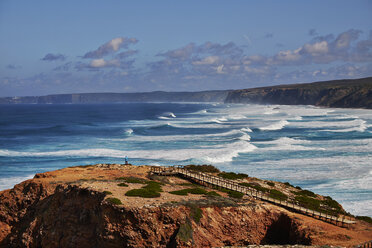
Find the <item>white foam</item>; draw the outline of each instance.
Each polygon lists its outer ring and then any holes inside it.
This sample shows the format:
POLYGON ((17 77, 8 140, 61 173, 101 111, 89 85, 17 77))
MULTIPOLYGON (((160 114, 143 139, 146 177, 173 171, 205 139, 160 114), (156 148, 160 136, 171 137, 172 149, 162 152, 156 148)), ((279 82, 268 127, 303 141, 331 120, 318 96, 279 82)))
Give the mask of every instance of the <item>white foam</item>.
POLYGON ((286 120, 282 120, 280 121, 265 127, 261 127, 258 129, 265 131, 270 130, 268 131, 276 130, 280 130, 284 128, 287 124, 288 124, 290 123, 286 120))
POLYGON ((30 179, 34 177, 34 174, 30 174, 30 175, 18 177, 14 177, 0 178, 0 191, 11 188, 15 185, 26 180, 30 179))
POLYGON ((128 128, 124 130, 125 134, 130 135, 134 132, 131 128, 128 128))
POLYGON ((251 140, 251 136, 245 133, 243 133, 243 135, 238 138, 241 140, 250 141, 251 140))
POLYGON ((268 141, 254 142, 254 144, 267 144, 272 145, 272 146, 261 148, 259 148, 259 150, 266 151, 279 151, 283 150, 296 151, 300 151, 321 150, 325 150, 325 149, 321 147, 311 146, 303 146, 304 144, 308 144, 312 142, 305 140, 303 140, 295 139, 287 137, 282 137, 280 138, 272 141, 268 141))
POLYGON ((245 128, 241 128, 240 130, 246 132, 252 132, 252 130, 250 128, 246 127, 245 128))
POLYGON ((352 132, 354 131, 359 132, 363 132, 368 128, 366 124, 366 121, 362 120, 361 119, 361 123, 357 126, 352 127, 343 129, 326 129, 321 131, 338 132, 352 132))
POLYGON ((230 144, 215 146, 206 146, 202 148, 186 149, 160 150, 127 150, 127 151, 111 149, 105 149, 101 148, 97 149, 63 150, 62 151, 42 152, 23 152, 4 150, 0 150, 0 156, 15 157, 102 157, 123 158, 127 156, 131 158, 146 159, 167 160, 182 161, 192 159, 196 159, 200 161, 208 162, 212 163, 227 162, 231 161, 241 153, 245 153, 253 151, 257 147, 245 141, 238 141, 230 144))

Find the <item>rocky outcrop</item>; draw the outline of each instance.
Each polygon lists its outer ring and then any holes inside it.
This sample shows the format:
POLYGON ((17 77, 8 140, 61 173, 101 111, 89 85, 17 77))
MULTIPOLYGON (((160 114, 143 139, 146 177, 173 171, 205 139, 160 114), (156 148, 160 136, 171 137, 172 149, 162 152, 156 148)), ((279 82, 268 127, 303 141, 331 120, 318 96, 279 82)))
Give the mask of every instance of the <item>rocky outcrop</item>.
POLYGON ((269 244, 311 244, 311 239, 307 231, 297 220, 280 211, 276 211, 253 204, 249 206, 227 207, 202 207, 202 217, 197 224, 191 217, 191 208, 186 206, 143 207, 142 208, 118 207, 103 201, 105 194, 98 192, 80 188, 76 186, 56 187, 53 194, 41 184, 30 182, 22 185, 8 193, 13 196, 20 195, 14 198, 2 197, 1 212, 0 211, 2 231, 9 230, 2 233, 1 247, 146 247, 210 247, 230 245, 269 244), (185 225, 190 227, 190 233, 182 233, 185 225))
MULTIPOLYGON (((172 178, 173 186, 163 186, 164 191, 160 198, 149 199, 124 197, 123 189, 116 180, 120 176, 145 176, 149 169, 144 166, 98 165, 67 168, 52 172, 37 174, 34 179, 18 184, 12 189, 0 192, 0 247, 208 247, 241 246, 264 244, 341 245, 353 245, 367 241, 371 233, 371 225, 359 224, 350 228, 344 228, 327 223, 299 214, 290 212, 283 208, 253 199, 249 199, 231 204, 231 200, 223 197, 217 198, 183 196, 179 202, 169 201, 170 194, 165 191, 178 186, 182 179, 172 178), (112 191, 111 195, 122 196, 122 205, 113 205, 103 189, 112 191), (220 199, 216 203, 211 199, 220 199), (141 200, 145 204, 138 204, 141 200)), ((143 186, 133 183, 130 188, 143 186)))
POLYGON ((341 80, 303 84, 288 85, 268 87, 231 91, 228 95, 225 101, 227 103, 245 103, 268 104, 297 105, 311 105, 328 107, 347 108, 372 108, 372 77, 368 78, 349 80, 341 80))

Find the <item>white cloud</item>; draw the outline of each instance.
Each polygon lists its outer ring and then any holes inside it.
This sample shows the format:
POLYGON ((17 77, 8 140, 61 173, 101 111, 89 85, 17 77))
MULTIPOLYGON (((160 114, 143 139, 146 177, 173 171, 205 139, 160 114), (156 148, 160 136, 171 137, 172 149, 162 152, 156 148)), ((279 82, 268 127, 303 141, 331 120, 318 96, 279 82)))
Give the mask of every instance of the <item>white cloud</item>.
POLYGON ((218 62, 219 58, 218 56, 208 56, 201 60, 191 62, 193 63, 191 64, 198 65, 207 65, 216 64, 218 62))
POLYGON ((303 48, 305 51, 312 55, 318 55, 327 53, 329 49, 328 48, 328 42, 326 41, 320 41, 322 42, 317 42, 313 44, 305 44, 303 48))

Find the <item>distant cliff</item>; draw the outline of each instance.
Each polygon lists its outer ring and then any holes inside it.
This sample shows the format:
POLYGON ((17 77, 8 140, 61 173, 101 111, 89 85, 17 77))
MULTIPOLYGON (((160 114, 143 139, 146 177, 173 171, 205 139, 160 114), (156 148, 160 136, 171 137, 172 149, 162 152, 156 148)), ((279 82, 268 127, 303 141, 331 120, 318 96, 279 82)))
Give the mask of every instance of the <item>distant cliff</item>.
POLYGON ((352 108, 372 108, 372 77, 368 78, 330 81, 302 84, 285 85, 230 91, 225 101, 227 103, 245 103, 268 104, 299 105, 311 105, 329 107, 352 108))
POLYGON ((12 97, 0 98, 0 104, 31 104, 29 103, 38 104, 55 104, 78 103, 109 103, 132 102, 223 102, 226 98, 228 91, 212 91, 190 92, 165 92, 161 91, 138 93, 92 93, 70 94, 61 94, 42 96, 12 97))

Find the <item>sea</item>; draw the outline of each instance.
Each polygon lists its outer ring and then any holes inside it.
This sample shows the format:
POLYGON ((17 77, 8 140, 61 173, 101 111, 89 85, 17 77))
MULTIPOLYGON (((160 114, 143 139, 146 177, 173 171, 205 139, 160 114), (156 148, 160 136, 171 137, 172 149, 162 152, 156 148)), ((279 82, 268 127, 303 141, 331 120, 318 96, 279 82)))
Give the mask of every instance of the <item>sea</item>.
POLYGON ((341 203, 347 211, 355 215, 372 216, 372 110, 322 108, 311 106, 298 106, 201 103, 119 103, 121 104, 9 105, 0 105, 0 190, 7 189, 24 180, 33 177, 36 173, 54 170, 71 166, 104 163, 124 163, 124 158, 128 155, 129 163, 136 165, 168 165, 211 164, 222 170, 243 173, 263 179, 287 182, 323 195, 328 195, 341 203))

